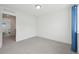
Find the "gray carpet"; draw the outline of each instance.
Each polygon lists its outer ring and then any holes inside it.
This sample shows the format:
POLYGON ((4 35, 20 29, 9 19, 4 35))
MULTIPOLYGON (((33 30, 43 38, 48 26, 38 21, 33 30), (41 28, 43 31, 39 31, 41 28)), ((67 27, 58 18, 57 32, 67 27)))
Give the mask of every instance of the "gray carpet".
POLYGON ((46 38, 35 37, 28 39, 18 42, 14 42, 16 41, 12 39, 15 39, 11 37, 9 38, 5 38, 7 39, 3 40, 3 46, 4 47, 0 48, 0 54, 71 54, 75 52, 72 52, 70 48, 71 48, 71 45, 63 43, 58 42, 56 41, 45 39, 46 38))

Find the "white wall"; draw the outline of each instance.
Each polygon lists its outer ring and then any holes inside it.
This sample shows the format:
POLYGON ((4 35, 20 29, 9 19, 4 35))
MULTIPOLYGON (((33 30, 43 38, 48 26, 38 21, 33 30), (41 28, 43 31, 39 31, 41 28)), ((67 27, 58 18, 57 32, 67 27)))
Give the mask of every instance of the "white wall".
POLYGON ((77 15, 77 44, 78 50, 77 48, 79 54, 79 6, 78 4, 77 15))
POLYGON ((18 12, 18 14, 16 11, 16 41, 18 41, 29 38, 35 36, 36 36, 36 21, 35 17, 27 15, 28 14, 18 12))
MULTIPOLYGON (((36 18, 33 16, 29 15, 26 13, 24 13, 20 11, 14 10, 14 11, 16 14, 16 41, 18 41, 26 39, 31 37, 38 36, 46 38, 53 40, 62 42, 71 44, 71 25, 70 12, 70 8, 65 8, 67 9, 64 9, 57 11, 54 13, 51 12, 51 13, 44 15, 41 16, 36 18)), ((13 10, 12 8, 11 10, 13 10)))
POLYGON ((67 9, 60 10, 54 13, 50 12, 52 13, 48 14, 38 17, 38 36, 46 38, 57 41, 66 43, 71 44, 71 25, 70 12, 70 8, 65 8, 67 9))
POLYGON ((78 10, 77 8, 78 11, 77 16, 78 14, 77 18, 78 16, 77 25, 77 35, 78 33, 77 38, 77 42, 78 52, 79 54, 79 4, 78 6, 78 10))
MULTIPOLYGON (((0 6, 0 10, 1 8, 3 13, 4 11, 2 10, 6 8, 13 11, 15 13, 6 12, 4 13, 13 14, 11 15, 16 15, 16 41, 19 41, 29 38, 36 36, 36 20, 34 16, 28 14, 18 10, 6 7, 2 6, 0 6)), ((0 12, 0 14, 1 14, 1 13, 0 12)))
POLYGON ((2 32, 0 32, 0 49, 2 46, 2 32))

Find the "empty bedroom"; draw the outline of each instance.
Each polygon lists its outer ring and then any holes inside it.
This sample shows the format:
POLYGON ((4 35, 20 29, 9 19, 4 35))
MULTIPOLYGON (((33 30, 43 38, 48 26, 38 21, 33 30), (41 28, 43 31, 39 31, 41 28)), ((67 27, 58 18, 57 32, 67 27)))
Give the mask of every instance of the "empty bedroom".
POLYGON ((78 16, 77 18, 79 11, 78 12, 79 8, 79 5, 69 4, 0 4, 0 54, 77 54, 79 52, 78 47, 78 43, 79 45, 77 38, 78 40, 77 33, 79 32, 78 29, 78 24, 77 20, 78 22, 78 16))

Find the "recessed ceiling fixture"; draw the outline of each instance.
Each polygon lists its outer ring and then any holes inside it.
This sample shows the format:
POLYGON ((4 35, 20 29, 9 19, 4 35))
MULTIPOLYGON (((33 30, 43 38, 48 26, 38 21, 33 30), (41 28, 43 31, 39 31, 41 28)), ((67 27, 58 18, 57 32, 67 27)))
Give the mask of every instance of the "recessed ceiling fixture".
POLYGON ((37 9, 40 9, 41 7, 41 5, 35 5, 36 10, 37 9))

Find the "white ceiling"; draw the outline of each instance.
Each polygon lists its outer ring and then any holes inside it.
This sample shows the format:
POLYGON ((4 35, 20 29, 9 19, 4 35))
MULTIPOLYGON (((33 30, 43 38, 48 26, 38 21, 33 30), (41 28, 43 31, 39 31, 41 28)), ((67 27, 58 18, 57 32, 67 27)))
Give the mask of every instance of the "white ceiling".
POLYGON ((64 8, 68 8, 72 6, 68 4, 39 4, 42 6, 41 9, 37 10, 36 8, 35 10, 35 5, 33 4, 4 4, 0 5, 1 6, 8 7, 9 8, 16 9, 23 12, 28 13, 32 15, 38 16, 41 15, 51 12, 55 12, 64 8))

